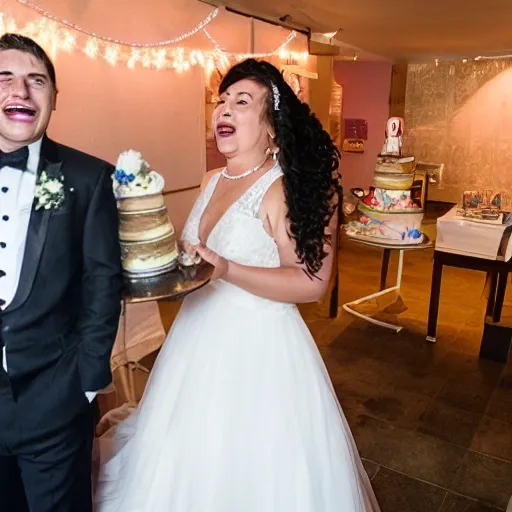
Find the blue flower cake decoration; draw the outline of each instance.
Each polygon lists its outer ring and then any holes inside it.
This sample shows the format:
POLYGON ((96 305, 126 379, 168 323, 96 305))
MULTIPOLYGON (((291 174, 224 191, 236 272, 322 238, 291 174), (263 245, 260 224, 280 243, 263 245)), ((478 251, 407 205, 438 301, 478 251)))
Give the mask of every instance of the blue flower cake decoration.
POLYGON ((131 149, 121 153, 117 159, 116 168, 113 176, 114 188, 114 192, 117 198, 134 197, 163 193, 164 181, 163 177, 154 171, 144 159, 141 153, 131 149))

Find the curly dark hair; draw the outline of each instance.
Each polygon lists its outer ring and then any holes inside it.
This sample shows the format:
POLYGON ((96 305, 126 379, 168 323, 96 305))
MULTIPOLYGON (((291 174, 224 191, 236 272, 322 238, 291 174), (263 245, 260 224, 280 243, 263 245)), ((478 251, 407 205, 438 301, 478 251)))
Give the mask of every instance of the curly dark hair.
POLYGON ((248 59, 233 66, 225 75, 219 87, 219 94, 225 92, 230 86, 243 79, 250 79, 263 85, 268 89, 266 116, 275 133, 275 144, 279 149, 278 160, 283 172, 283 185, 288 212, 287 216, 290 223, 290 236, 296 241, 296 255, 310 277, 318 273, 327 254, 323 246, 331 241, 325 230, 342 197, 338 171, 340 156, 340 152, 308 105, 300 101, 277 68, 268 62, 248 59))

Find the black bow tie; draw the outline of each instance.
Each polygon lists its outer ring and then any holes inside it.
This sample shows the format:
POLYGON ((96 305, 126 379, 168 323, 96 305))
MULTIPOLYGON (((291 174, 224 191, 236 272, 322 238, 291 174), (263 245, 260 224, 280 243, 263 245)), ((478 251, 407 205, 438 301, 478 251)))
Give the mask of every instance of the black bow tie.
POLYGON ((7 153, 0 152, 0 169, 7 166, 12 168, 16 168, 22 170, 26 170, 27 162, 29 154, 28 146, 24 146, 13 152, 7 153))

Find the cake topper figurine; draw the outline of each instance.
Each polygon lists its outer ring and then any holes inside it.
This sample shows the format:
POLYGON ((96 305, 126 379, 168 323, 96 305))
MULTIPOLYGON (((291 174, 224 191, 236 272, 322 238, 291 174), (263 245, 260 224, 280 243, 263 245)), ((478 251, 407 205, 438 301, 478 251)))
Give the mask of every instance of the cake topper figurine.
POLYGON ((400 158, 401 154, 402 145, 403 123, 404 125, 403 118, 397 117, 391 117, 388 121, 386 127, 386 138, 380 155, 396 156, 400 158))

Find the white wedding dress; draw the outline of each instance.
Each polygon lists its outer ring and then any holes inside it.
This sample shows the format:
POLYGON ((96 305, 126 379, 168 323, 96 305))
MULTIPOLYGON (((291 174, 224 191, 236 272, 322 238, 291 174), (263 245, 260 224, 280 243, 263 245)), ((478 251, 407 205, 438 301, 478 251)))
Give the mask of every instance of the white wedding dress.
MULTIPOLYGON (((223 281, 215 281, 186 298, 154 366, 139 408, 111 434, 99 439, 101 466, 95 497, 95 512, 377 512, 379 508, 323 362, 312 337, 295 306, 263 299, 223 281)), ((280 263, 276 244, 266 232, 257 214, 263 197, 271 184, 283 174, 276 166, 258 180, 223 216, 208 238, 207 245, 225 258, 245 265, 276 268, 280 263)), ((199 222, 219 179, 217 173, 197 201, 185 226, 183 238, 192 243, 198 243, 199 222)))

